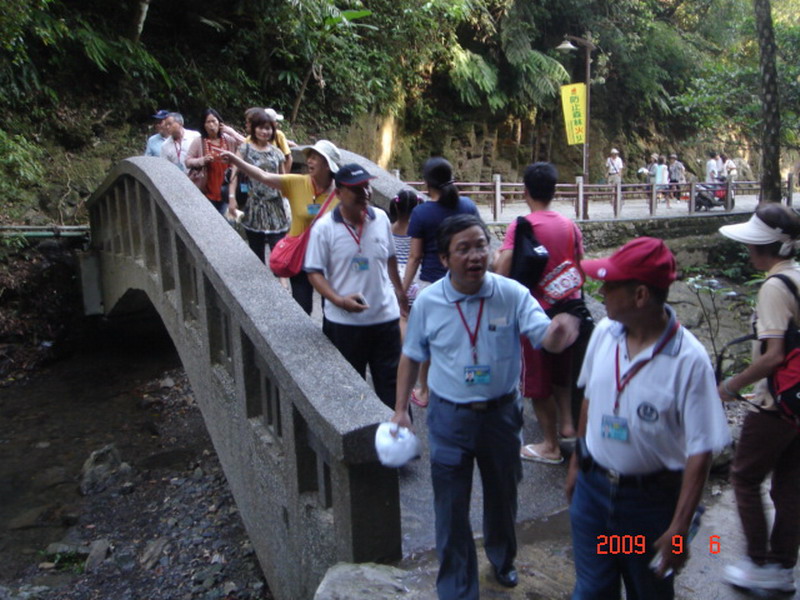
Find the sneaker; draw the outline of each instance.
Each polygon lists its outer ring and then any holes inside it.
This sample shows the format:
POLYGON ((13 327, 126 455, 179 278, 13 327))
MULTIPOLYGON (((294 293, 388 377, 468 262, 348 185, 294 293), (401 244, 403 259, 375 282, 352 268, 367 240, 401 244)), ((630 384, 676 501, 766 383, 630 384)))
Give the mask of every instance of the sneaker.
POLYGON ((735 564, 725 566, 723 574, 723 580, 732 585, 753 590, 769 590, 791 592, 795 592, 794 573, 793 568, 783 568, 776 564, 757 565, 747 558, 735 564))

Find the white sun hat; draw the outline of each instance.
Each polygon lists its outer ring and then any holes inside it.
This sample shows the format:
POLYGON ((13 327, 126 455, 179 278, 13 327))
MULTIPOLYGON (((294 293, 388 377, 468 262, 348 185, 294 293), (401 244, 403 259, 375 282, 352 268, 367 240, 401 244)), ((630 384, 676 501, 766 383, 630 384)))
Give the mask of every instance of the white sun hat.
POLYGON ((381 464, 388 467, 400 467, 419 455, 419 441, 416 435, 406 427, 399 427, 396 423, 386 422, 378 426, 375 437, 375 447, 381 464))
POLYGON ((719 228, 719 232, 723 235, 729 238, 742 243, 754 245, 765 245, 777 242, 787 242, 792 238, 780 229, 770 227, 766 224, 754 213, 747 222, 733 225, 726 225, 719 228))

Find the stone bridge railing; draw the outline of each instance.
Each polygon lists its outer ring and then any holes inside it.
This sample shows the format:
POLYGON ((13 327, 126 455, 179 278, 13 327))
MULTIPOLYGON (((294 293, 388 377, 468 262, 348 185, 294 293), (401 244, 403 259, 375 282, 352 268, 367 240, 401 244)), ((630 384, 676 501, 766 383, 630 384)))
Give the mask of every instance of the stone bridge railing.
POLYGON ((283 600, 310 599, 327 569, 337 562, 391 561, 401 556, 399 492, 397 472, 379 466, 372 446, 376 424, 389 419, 390 413, 255 255, 186 177, 176 175, 175 167, 161 159, 137 157, 119 163, 89 201, 92 249, 82 262, 85 297, 107 315, 128 310, 148 299, 159 314, 178 351, 247 530, 275 598, 283 600))

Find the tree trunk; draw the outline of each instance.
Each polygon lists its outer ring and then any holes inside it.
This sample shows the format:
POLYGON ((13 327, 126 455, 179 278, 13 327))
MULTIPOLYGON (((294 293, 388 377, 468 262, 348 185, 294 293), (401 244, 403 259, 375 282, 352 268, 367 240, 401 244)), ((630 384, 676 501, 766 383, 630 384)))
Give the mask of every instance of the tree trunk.
POLYGON ((313 73, 315 61, 312 60, 308 70, 296 97, 292 110, 290 121, 294 126, 298 114, 303 97, 313 73))
POLYGON ((760 62, 761 90, 763 113, 761 181, 761 201, 781 202, 780 158, 780 134, 781 126, 776 65, 776 48, 772 24, 770 0, 754 0, 755 16, 760 53, 760 62))
POLYGON ((131 32, 129 37, 134 43, 138 43, 140 39, 143 30, 151 0, 134 0, 136 7, 134 11, 134 17, 131 24, 131 32))

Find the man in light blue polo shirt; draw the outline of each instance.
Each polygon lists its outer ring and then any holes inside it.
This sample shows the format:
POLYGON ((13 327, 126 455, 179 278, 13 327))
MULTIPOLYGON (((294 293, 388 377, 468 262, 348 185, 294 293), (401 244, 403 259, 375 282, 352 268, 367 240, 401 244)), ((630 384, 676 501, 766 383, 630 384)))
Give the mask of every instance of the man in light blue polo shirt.
POLYGON ((155 121, 154 128, 157 132, 148 138, 144 155, 146 156, 161 157, 161 147, 163 143, 170 136, 164 129, 164 122, 167 116, 169 116, 169 111, 162 109, 157 111, 157 113, 151 116, 155 121))
POLYGON ((464 214, 447 218, 439 228, 437 245, 441 260, 448 269, 447 275, 421 292, 412 309, 398 369, 396 407, 392 422, 411 428, 407 401, 416 381, 420 363, 430 359, 428 425, 435 507, 437 553, 440 563, 437 585, 439 600, 476 600, 479 596, 476 551, 469 520, 469 510, 473 468, 477 460, 483 484, 485 549, 498 583, 509 588, 517 585, 515 524, 517 508, 517 487, 522 475, 519 448, 521 443, 522 405, 517 388, 520 375, 520 334, 527 335, 534 347, 560 352, 574 341, 576 327, 568 327, 566 321, 576 318, 564 312, 551 321, 527 289, 515 281, 487 272, 489 253, 489 234, 479 217, 464 214))

